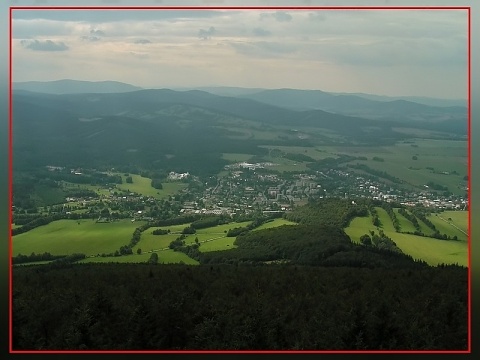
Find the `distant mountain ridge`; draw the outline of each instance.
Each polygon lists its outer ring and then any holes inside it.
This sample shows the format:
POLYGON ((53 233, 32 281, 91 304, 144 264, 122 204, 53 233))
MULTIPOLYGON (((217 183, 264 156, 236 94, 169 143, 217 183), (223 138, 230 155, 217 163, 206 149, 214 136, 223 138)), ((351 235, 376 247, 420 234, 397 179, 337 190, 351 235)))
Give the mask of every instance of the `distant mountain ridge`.
MULTIPOLYGON (((411 128, 441 131, 460 137, 467 133, 467 122, 462 120, 428 121, 417 120, 387 121, 376 120, 331 113, 321 110, 309 110, 297 111, 242 97, 220 96, 199 90, 175 91, 168 89, 146 89, 136 91, 117 93, 77 93, 60 95, 19 90, 13 90, 13 127, 15 166, 27 168, 54 163, 79 166, 132 164, 167 169, 180 172, 191 171, 215 173, 226 164, 220 153, 263 154, 265 145, 292 145, 310 146, 312 136, 320 143, 389 144, 406 136, 393 128, 411 128), (333 138, 328 133, 336 134, 333 138)), ((415 107, 424 105, 409 103, 415 107)))
POLYGON ((100 81, 96 82, 65 79, 64 80, 60 80, 45 82, 39 81, 15 82, 12 84, 14 90, 21 90, 51 94, 69 94, 92 93, 121 93, 142 90, 143 88, 116 81, 100 81))
POLYGON ((466 99, 448 99, 436 98, 417 96, 387 96, 370 94, 362 93, 347 93, 341 92, 343 93, 329 93, 335 95, 348 95, 361 97, 370 100, 386 102, 391 101, 400 100, 404 100, 430 106, 445 107, 453 107, 458 106, 463 107, 467 106, 468 100, 466 99))
POLYGON ((359 96, 349 94, 345 95, 336 95, 318 90, 277 89, 275 90, 264 90, 257 93, 252 93, 239 96, 261 102, 271 105, 299 111, 306 110, 321 110, 342 115, 353 116, 371 119, 394 120, 398 121, 407 120, 418 120, 435 122, 449 120, 460 120, 467 119, 467 108, 460 106, 451 106, 447 107, 431 106, 402 99, 398 99, 389 101, 380 101, 367 99, 359 96))

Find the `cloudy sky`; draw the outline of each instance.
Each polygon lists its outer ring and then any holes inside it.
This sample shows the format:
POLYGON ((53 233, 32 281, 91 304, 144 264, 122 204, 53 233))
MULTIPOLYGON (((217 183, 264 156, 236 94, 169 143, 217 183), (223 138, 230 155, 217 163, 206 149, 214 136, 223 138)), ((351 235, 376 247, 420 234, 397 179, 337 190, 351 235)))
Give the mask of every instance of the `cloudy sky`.
POLYGON ((52 10, 14 10, 12 23, 13 81, 44 81, 70 79, 97 81, 116 80, 147 88, 214 86, 315 89, 333 92, 358 92, 395 96, 411 95, 458 99, 467 97, 467 47, 468 33, 467 12, 463 10, 303 10, 285 11, 272 10, 149 10, 68 11, 52 10))

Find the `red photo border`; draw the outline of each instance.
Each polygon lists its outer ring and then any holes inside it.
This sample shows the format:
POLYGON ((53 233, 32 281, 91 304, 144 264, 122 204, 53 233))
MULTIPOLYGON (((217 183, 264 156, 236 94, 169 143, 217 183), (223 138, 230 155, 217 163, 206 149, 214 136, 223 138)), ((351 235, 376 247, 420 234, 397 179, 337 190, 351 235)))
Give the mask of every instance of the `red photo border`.
POLYGON ((471 317, 471 205, 471 79, 471 6, 397 6, 385 7, 379 6, 290 6, 276 7, 254 6, 225 6, 221 7, 189 6, 121 6, 115 7, 101 6, 12 6, 9 9, 9 130, 8 136, 9 146, 8 161, 9 183, 8 217, 9 241, 9 353, 14 354, 129 354, 142 354, 146 353, 155 354, 233 354, 237 353, 246 354, 280 354, 284 353, 297 354, 354 354, 359 353, 370 354, 471 354, 471 317), (468 181, 468 263, 468 331, 467 350, 339 350, 206 350, 74 350, 14 350, 12 331, 13 324, 12 293, 13 288, 12 281, 12 234, 13 174, 12 101, 12 19, 13 11, 32 10, 38 11, 59 10, 155 10, 159 11, 180 10, 277 10, 289 11, 304 10, 316 11, 321 10, 346 10, 350 11, 375 10, 466 10, 468 19, 468 58, 467 73, 468 119, 467 152, 468 163, 467 167, 468 181))

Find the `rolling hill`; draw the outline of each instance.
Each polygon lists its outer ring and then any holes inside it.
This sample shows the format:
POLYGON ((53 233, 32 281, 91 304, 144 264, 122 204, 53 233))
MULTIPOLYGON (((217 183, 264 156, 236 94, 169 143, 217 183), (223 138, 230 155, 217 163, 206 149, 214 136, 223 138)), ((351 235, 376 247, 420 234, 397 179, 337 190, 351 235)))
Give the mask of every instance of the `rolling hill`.
MULTIPOLYGON (((314 144, 341 143, 370 144, 392 143, 408 136, 395 131, 395 127, 443 130, 453 134, 466 134, 467 121, 453 120, 433 123, 419 120, 399 121, 383 121, 343 115, 320 110, 308 110, 298 111, 268 104, 251 99, 216 95, 201 90, 177 91, 166 89, 147 89, 128 92, 108 93, 51 94, 17 90, 13 91, 13 127, 14 167, 48 165, 52 162, 64 164, 78 164, 94 162, 98 165, 134 163, 150 167, 171 168, 181 171, 204 168, 216 172, 226 163, 221 158, 221 153, 263 154, 265 150, 261 145, 293 145, 310 146, 314 144), (199 159, 205 159, 212 164, 211 168, 200 164, 199 159)), ((424 106, 408 102, 411 107, 424 106)), ((293 96, 291 104, 296 103, 293 96)))

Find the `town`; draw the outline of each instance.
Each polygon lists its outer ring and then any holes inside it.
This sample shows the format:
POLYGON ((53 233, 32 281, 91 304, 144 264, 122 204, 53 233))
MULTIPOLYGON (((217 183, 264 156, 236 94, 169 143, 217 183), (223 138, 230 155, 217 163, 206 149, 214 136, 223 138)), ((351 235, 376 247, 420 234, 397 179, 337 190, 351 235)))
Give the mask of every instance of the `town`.
MULTIPOLYGON (((329 198, 346 198, 350 199, 363 198, 392 202, 406 206, 422 206, 432 211, 447 210, 468 210, 468 201, 466 196, 455 195, 451 193, 432 190, 425 184, 422 189, 412 191, 402 184, 397 184, 373 175, 365 174, 361 175, 344 167, 334 168, 323 171, 311 171, 303 173, 286 173, 274 172, 274 163, 253 163, 241 162, 225 166, 222 176, 211 176, 207 181, 189 173, 178 173, 171 171, 165 181, 172 182, 184 182, 187 186, 164 199, 160 199, 135 192, 118 189, 115 184, 107 183, 97 188, 109 191, 90 192, 90 196, 78 197, 68 196, 65 203, 48 207, 48 213, 86 213, 92 216, 98 216, 99 220, 131 217, 132 221, 139 220, 149 220, 178 216, 184 214, 208 214, 238 216, 261 210, 264 214, 287 212, 314 199, 329 198)), ((81 170, 72 169, 72 173, 82 176, 81 170)), ((57 167, 49 166, 49 171, 54 171, 57 167)))

